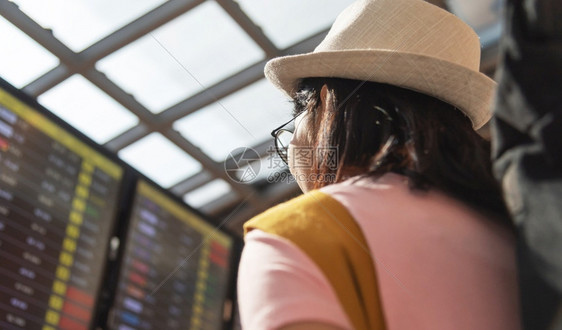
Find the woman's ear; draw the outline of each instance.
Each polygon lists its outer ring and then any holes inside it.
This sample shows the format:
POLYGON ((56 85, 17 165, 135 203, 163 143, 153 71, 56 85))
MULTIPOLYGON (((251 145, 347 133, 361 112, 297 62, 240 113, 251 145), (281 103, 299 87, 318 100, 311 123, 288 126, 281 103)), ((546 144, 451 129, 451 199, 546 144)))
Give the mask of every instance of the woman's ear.
MULTIPOLYGON (((320 93, 320 97, 322 110, 325 110, 328 103, 327 102, 329 101, 328 88, 326 84, 324 84, 321 89, 320 93)), ((324 113, 323 111, 321 112, 324 113)))

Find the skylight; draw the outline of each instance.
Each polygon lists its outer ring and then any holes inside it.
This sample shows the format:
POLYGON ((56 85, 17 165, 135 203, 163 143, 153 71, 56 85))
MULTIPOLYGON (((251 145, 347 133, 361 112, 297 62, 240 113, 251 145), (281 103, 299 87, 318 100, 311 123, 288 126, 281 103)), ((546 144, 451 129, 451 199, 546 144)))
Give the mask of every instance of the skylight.
POLYGON ((47 92, 39 96, 38 101, 48 109, 67 122, 91 138, 98 143, 102 144, 137 124, 139 119, 133 114, 86 79, 80 75, 73 75, 47 92))
POLYGON ((2 49, 0 65, 0 76, 16 87, 21 88, 56 66, 59 62, 57 58, 20 30, 0 16, 0 34, 2 37, 2 49))
POLYGON ((223 196, 232 191, 231 186, 225 181, 221 179, 216 179, 188 193, 184 197, 184 201, 188 204, 193 207, 198 208, 202 207, 211 202, 223 196))
POLYGON ((263 79, 243 89, 175 122, 173 127, 218 162, 222 162, 232 149, 240 147, 251 147, 271 138, 270 131, 289 119, 292 106, 286 97, 266 80, 263 79))
POLYGON ((234 0, 239 3, 241 7, 256 24, 262 27, 265 33, 274 43, 278 47, 282 49, 330 27, 337 16, 341 11, 353 2, 352 0, 308 0, 304 1, 300 0, 234 0))
POLYGON ((148 177, 163 187, 167 188, 200 171, 203 166, 159 133, 153 133, 123 149, 118 153, 120 158, 126 161, 148 177))
POLYGON ((75 0, 71 1, 59 0, 10 0, 17 4, 22 11, 43 27, 51 29, 56 37, 74 51, 79 52, 106 36, 166 1, 164 0, 121 0, 117 1, 111 0, 75 0))
POLYGON ((98 62, 95 66, 124 89, 132 94, 152 112, 158 113, 186 98, 255 63, 263 58, 264 53, 224 11, 213 1, 206 1, 185 14, 119 51, 98 62))

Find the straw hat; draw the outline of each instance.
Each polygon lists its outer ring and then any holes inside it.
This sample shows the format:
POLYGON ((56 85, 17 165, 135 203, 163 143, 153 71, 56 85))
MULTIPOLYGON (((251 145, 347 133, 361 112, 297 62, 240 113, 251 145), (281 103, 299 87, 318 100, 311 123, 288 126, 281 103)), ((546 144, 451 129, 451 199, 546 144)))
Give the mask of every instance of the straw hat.
POLYGON ((478 36, 469 26, 447 11, 421 0, 359 0, 348 7, 339 15, 325 39, 310 53, 281 57, 270 60, 265 67, 265 75, 270 82, 290 96, 295 93, 299 79, 310 77, 335 77, 386 83, 420 92, 435 97, 455 106, 464 112, 471 120, 474 129, 479 129, 490 119, 491 113, 490 109, 495 89, 496 82, 479 72, 480 60, 480 44, 478 36))

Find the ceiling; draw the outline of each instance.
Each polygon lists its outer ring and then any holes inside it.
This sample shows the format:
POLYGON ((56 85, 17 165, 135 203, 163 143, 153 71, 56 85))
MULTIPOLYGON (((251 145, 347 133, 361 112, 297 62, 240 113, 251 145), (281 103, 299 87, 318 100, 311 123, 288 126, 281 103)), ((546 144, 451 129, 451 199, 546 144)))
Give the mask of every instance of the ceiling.
MULTIPOLYGON (((0 34, 4 48, 0 54, 0 77, 33 96, 44 106, 98 143, 103 145, 144 174, 203 212, 225 221, 230 228, 239 233, 243 221, 272 205, 298 194, 297 184, 285 182, 268 183, 267 176, 277 172, 286 173, 288 169, 273 158, 270 131, 290 118, 291 103, 264 80, 263 69, 266 61, 274 57, 311 51, 323 38, 337 14, 353 1, 347 0, 79 0, 72 1, 54 0, 0 0, 0 34), (224 167, 233 165, 242 151, 241 147, 252 147, 261 158, 259 175, 253 181, 242 183, 231 179, 224 167)), ((449 9, 473 26, 482 39, 482 71, 492 75, 497 55, 497 43, 501 30, 498 20, 500 2, 496 0, 436 0, 431 2, 449 9)))

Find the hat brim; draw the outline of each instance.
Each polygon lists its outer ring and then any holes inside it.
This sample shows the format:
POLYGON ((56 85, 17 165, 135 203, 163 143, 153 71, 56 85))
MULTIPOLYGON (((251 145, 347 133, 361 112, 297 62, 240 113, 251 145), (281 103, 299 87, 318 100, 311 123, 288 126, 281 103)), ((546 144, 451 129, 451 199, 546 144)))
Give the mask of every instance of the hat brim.
POLYGON ((469 117, 475 130, 479 129, 487 123, 491 117, 491 110, 496 84, 493 80, 481 73, 448 61, 423 55, 386 50, 346 50, 344 51, 318 52, 274 58, 266 64, 264 72, 270 82, 289 96, 294 96, 300 79, 312 77, 333 77, 385 83, 420 92, 435 97, 460 109, 469 117))

